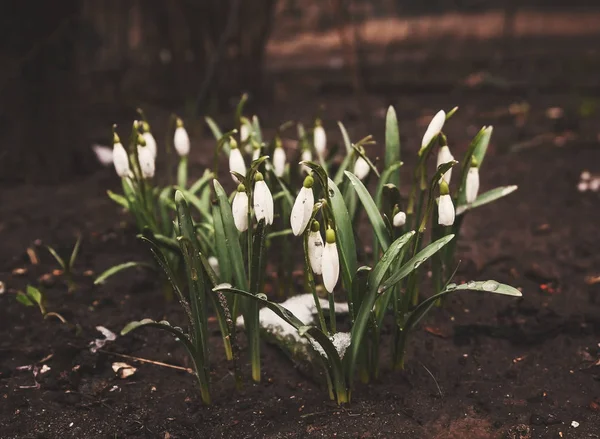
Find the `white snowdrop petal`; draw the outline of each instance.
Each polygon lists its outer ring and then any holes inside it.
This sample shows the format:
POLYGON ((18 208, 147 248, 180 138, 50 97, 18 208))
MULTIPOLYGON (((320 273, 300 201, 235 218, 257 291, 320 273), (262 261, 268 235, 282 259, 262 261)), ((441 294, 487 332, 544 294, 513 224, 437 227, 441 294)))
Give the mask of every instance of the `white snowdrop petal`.
MULTIPOLYGON (((437 163, 436 168, 446 163, 450 162, 454 160, 454 158, 450 151, 448 146, 444 146, 439 149, 437 159, 437 163)), ((449 184, 451 179, 452 172, 452 168, 447 171, 447 172, 443 174, 442 178, 449 184)))
POLYGON ((273 162, 274 172, 277 177, 283 177, 285 169, 286 155, 284 149, 280 147, 275 148, 273 156, 273 162))
POLYGON ((441 195, 439 199, 438 210, 438 224, 442 225, 447 226, 453 225, 455 218, 455 210, 450 195, 441 195))
POLYGON ((152 133, 148 132, 144 132, 142 135, 146 143, 146 147, 148 147, 152 154, 153 159, 156 159, 157 153, 157 146, 156 141, 152 133))
POLYGON ((421 145, 422 147, 426 147, 432 140, 436 136, 440 133, 444 125, 446 117, 446 113, 441 109, 432 119, 423 137, 421 145))
POLYGON ((396 227, 402 227, 406 222, 406 216, 405 212, 399 212, 394 215, 393 220, 393 226, 396 227))
POLYGON ((127 177, 130 173, 129 161, 128 158, 127 153, 121 143, 115 143, 113 147, 113 161, 116 173, 120 177, 127 177))
POLYGON ((593 178, 589 183, 589 190, 596 192, 600 190, 600 178, 593 178))
MULTIPOLYGON (((246 176, 246 166, 241 152, 238 147, 233 149, 231 149, 229 157, 229 167, 230 171, 234 171, 242 175, 246 176)), ((233 180, 237 183, 237 179, 232 175, 233 180)))
POLYGON ((183 157, 188 155, 190 150, 190 140, 187 132, 184 127, 177 127, 174 134, 174 146, 179 156, 183 157))
POLYGON ((142 146, 138 145, 138 157, 142 174, 144 178, 153 178, 155 171, 155 159, 151 150, 146 146, 142 146))
POLYGON ((330 293, 332 293, 338 281, 339 275, 339 261, 337 247, 336 243, 326 243, 323 250, 322 261, 322 271, 323 283, 326 289, 330 293))
POLYGON ((250 132, 251 132, 249 125, 247 123, 243 123, 240 128, 240 140, 243 142, 247 141, 250 136, 250 132))
POLYGON ((320 275, 322 272, 322 260, 324 244, 322 237, 319 231, 310 231, 308 238, 308 255, 312 270, 314 273, 320 275))
POLYGON ((232 206, 232 213, 234 220, 235 225, 237 229, 241 232, 245 231, 248 227, 248 195, 244 192, 237 192, 233 199, 232 206))
POLYGON ((370 168, 367 162, 364 158, 359 156, 356 161, 354 167, 353 173, 361 180, 363 180, 369 174, 370 168))
POLYGON ((311 188, 302 187, 295 201, 291 212, 290 221, 291 228, 294 235, 298 236, 302 234, 306 228, 311 217, 314 204, 314 196, 311 188))
POLYGON ((476 199, 478 194, 479 188, 479 169, 476 167, 471 167, 468 172, 466 182, 466 186, 465 190, 466 198, 467 203, 473 203, 476 199))
POLYGON ((323 127, 319 125, 314 128, 314 135, 313 140, 315 149, 320 156, 324 156, 326 149, 326 135, 325 131, 323 127))
POLYGON ((256 219, 258 221, 265 219, 265 223, 269 225, 273 224, 273 218, 274 214, 273 209, 273 199, 270 191, 266 183, 262 180, 255 182, 254 191, 254 203, 253 203, 256 219))

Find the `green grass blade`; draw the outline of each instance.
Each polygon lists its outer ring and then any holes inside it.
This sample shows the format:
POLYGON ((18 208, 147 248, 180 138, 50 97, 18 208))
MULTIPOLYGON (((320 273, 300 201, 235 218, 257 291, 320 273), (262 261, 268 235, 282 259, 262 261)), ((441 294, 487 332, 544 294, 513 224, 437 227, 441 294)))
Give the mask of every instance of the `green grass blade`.
POLYGON ((430 244, 405 263, 399 270, 395 272, 382 283, 379 287, 379 293, 382 293, 395 285, 404 278, 415 270, 428 259, 443 248, 448 242, 454 238, 453 234, 445 236, 430 244))
POLYGON ((215 232, 214 233, 216 256, 219 261, 219 278, 221 283, 231 283, 233 278, 232 266, 229 262, 229 255, 227 242, 220 209, 220 206, 217 204, 213 206, 213 216, 215 232))
MULTIPOLYGON (((400 161, 401 155, 399 130, 397 116, 394 107, 390 106, 387 111, 386 117, 385 136, 385 165, 386 171, 400 161)), ((400 187, 400 174, 398 169, 396 168, 387 176, 384 184, 388 182, 400 187)), ((383 177, 379 180, 382 181, 383 177)))
POLYGON ((349 347, 345 358, 346 376, 348 382, 352 382, 356 365, 359 359, 358 357, 361 350, 361 344, 371 316, 374 305, 380 291, 379 287, 389 269, 402 249, 414 236, 415 232, 411 231, 398 238, 388 249, 382 258, 375 267, 369 274, 368 283, 369 287, 366 295, 362 302, 352 329, 351 345, 349 347))
POLYGON ((217 180, 213 180, 213 184, 215 189, 215 193, 220 207, 220 211, 223 224, 224 236, 228 251, 233 274, 234 284, 241 288, 245 288, 249 285, 245 269, 244 259, 239 240, 239 233, 235 225, 228 197, 223 188, 217 180))
POLYGON ((366 188, 360 180, 355 175, 348 171, 344 173, 349 179, 363 205, 376 236, 383 251, 386 252, 390 244, 390 236, 382 217, 374 201, 366 188))
POLYGON ((357 257, 352 220, 349 214, 341 193, 333 181, 329 179, 328 184, 329 189, 328 192, 331 210, 334 218, 338 248, 341 262, 342 280, 347 292, 352 292, 352 280, 357 268, 357 257))
POLYGON ((66 265, 64 261, 52 247, 48 246, 47 247, 47 248, 50 253, 59 264, 62 268, 64 271, 68 271, 68 267, 66 265))
POLYGON ((109 190, 107 190, 107 195, 108 193, 109 198, 122 207, 129 210, 130 209, 130 205, 127 199, 123 196, 115 193, 109 190))
POLYGON ((342 122, 338 121, 338 126, 341 132, 346 150, 346 156, 348 156, 352 154, 352 143, 345 127, 342 122))
POLYGON ((499 187, 491 190, 479 195, 475 201, 471 204, 467 204, 459 205, 456 210, 457 215, 461 214, 468 210, 471 210, 475 208, 489 203, 499 199, 508 195, 517 190, 519 186, 513 185, 509 186, 499 187))
POLYGON ((141 267, 149 269, 155 272, 155 267, 149 263, 141 262, 132 261, 116 265, 106 270, 95 279, 94 285, 102 284, 109 278, 124 270, 131 268, 137 267, 141 267))
POLYGON ((80 247, 81 243, 82 237, 80 234, 73 249, 71 255, 69 262, 69 272, 72 272, 73 267, 79 252, 80 247))

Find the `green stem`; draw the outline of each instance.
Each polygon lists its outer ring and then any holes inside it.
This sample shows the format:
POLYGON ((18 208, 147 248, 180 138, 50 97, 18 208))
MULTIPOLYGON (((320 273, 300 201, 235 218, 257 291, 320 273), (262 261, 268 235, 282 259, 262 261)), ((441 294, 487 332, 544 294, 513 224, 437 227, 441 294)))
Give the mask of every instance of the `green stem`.
POLYGON ((333 292, 328 294, 329 302, 330 321, 331 335, 332 335, 336 333, 336 319, 335 304, 333 292))

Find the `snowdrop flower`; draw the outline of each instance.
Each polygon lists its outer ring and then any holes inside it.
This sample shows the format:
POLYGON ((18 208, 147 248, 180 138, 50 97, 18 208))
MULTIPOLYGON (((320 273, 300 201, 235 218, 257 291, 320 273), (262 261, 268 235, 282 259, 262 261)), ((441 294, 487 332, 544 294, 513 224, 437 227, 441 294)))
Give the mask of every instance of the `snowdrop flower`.
MULTIPOLYGON (((308 161, 312 161, 312 153, 309 148, 305 148, 302 152, 301 157, 301 161, 307 162, 308 161)), ((308 173, 312 170, 306 165, 301 165, 301 170, 306 173, 308 173)))
POLYGON ((313 136, 313 141, 315 149, 320 157, 324 156, 326 149, 326 134, 324 129, 322 126, 320 119, 316 120, 313 136))
POLYGON ((214 256, 210 256, 209 258, 208 256, 208 262, 213 271, 218 275, 220 274, 220 268, 218 259, 214 256))
POLYGON ((262 173, 256 172, 254 179, 255 181, 253 197, 253 204, 256 220, 259 221, 265 219, 266 224, 270 225, 273 223, 274 211, 272 194, 264 180, 262 173))
POLYGON ((354 166, 353 173, 361 180, 363 180, 368 174, 370 170, 370 167, 366 160, 361 156, 359 156, 356 161, 354 166))
MULTIPOLYGON (((437 163, 436 168, 446 163, 450 162, 454 160, 454 158, 450 151, 448 145, 443 145, 445 146, 440 147, 437 158, 437 163)), ((451 179, 452 173, 452 168, 451 168, 442 175, 442 179, 446 181, 449 185, 451 179)))
POLYGON ((190 140, 187 132, 181 119, 177 118, 175 131, 174 136, 174 147, 180 157, 184 157, 188 155, 190 150, 190 140))
POLYGON ((251 125, 249 120, 245 118, 241 118, 240 135, 240 139, 242 143, 246 142, 250 137, 251 131, 251 125))
POLYGON ((446 117, 446 113, 441 109, 432 119, 427 128, 422 140, 421 145, 421 149, 427 147, 432 140, 440 133, 444 125, 446 117))
POLYGON ((137 143, 137 147, 138 161, 143 178, 152 178, 155 173, 155 157, 154 157, 151 149, 146 146, 145 140, 142 135, 138 135, 137 143))
POLYGON ((398 228, 404 226, 406 222, 406 213, 401 211, 399 211, 394 215, 393 220, 393 226, 398 228))
POLYGON ((232 203, 232 213, 234 220, 235 225, 239 232, 243 232, 248 229, 248 198, 245 186, 241 183, 238 187, 232 203))
POLYGON ((157 144, 155 139, 150 130, 150 126, 147 121, 143 121, 141 125, 142 127, 142 134, 146 145, 152 153, 153 159, 156 159, 157 153, 157 144))
POLYGON ((338 281, 339 275, 339 260, 336 242, 336 237, 333 229, 327 229, 326 234, 326 241, 322 257, 322 274, 324 286, 329 293, 332 293, 338 281))
MULTIPOLYGON (((244 176, 246 175, 246 166, 241 152, 238 147, 237 143, 234 138, 230 138, 230 144, 229 167, 230 171, 234 171, 244 176)), ((232 175, 233 180, 237 183, 237 178, 232 175)))
POLYGON ((310 232, 307 239, 308 255, 312 271, 319 276, 322 272, 322 262, 323 250, 324 244, 320 232, 320 226, 319 222, 315 220, 312 224, 310 232))
POLYGON ((285 171, 286 155, 284 150, 279 139, 276 139, 276 146, 274 150, 273 157, 273 162, 274 172, 277 177, 283 177, 285 171))
POLYGON ((478 194, 479 188, 479 171, 477 161, 475 157, 472 157, 471 163, 471 167, 469 168, 466 180, 466 187, 465 191, 467 203, 473 203, 476 199, 478 194))
POLYGON ((124 148, 120 141, 119 137, 115 132, 113 143, 114 141, 112 156, 115 169, 118 176, 122 178, 130 176, 131 172, 127 153, 124 148))
POLYGON ((292 208, 290 222, 292 231, 295 236, 298 236, 302 234, 306 228, 311 218, 314 205, 314 196, 312 188, 314 183, 313 177, 309 175, 304 180, 303 186, 298 195, 292 208))
POLYGON ((452 202, 451 196, 449 194, 449 188, 447 182, 442 180, 439 185, 440 195, 438 205, 438 225, 449 226, 453 225, 455 218, 455 211, 454 206, 452 202))

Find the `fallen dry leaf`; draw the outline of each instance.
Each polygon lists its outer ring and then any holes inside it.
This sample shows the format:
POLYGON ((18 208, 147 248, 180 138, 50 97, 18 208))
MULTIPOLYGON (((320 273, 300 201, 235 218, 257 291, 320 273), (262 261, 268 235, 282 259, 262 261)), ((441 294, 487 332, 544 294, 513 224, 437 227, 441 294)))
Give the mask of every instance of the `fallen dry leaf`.
POLYGON ((113 362, 112 367, 113 371, 120 377, 118 378, 124 379, 128 377, 133 375, 136 371, 137 369, 134 367, 123 362, 113 362))

